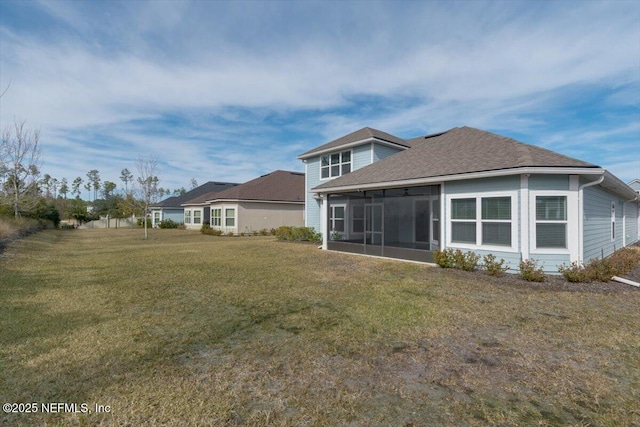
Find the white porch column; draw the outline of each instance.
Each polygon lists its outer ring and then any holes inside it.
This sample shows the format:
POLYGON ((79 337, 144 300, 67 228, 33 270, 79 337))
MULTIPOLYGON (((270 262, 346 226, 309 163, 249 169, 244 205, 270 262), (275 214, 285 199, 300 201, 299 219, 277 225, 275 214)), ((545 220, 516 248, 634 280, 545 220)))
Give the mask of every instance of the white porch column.
POLYGON ((322 199, 320 219, 321 223, 322 243, 322 249, 327 251, 328 247, 328 238, 329 240, 328 231, 328 220, 330 216, 329 210, 328 195, 322 195, 322 199))
POLYGON ((529 174, 523 174, 521 177, 520 202, 520 212, 521 222, 519 225, 520 235, 521 233, 520 242, 520 248, 522 259, 525 260, 529 259, 530 251, 530 222, 532 219, 530 218, 529 199, 529 186, 528 182, 529 174))

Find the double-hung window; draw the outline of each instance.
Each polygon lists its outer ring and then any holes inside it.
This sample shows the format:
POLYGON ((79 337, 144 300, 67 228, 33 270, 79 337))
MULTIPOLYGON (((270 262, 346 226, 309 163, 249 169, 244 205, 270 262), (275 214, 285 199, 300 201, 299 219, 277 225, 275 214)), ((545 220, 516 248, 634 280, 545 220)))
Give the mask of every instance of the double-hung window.
POLYGON ((218 208, 214 209, 212 209, 211 221, 211 225, 214 226, 218 226, 218 227, 222 225, 222 209, 218 208))
POLYGON ((450 214, 450 243, 476 247, 500 247, 513 248, 514 238, 513 202, 515 196, 492 195, 488 196, 474 196, 470 197, 465 195, 459 198, 450 198, 451 209, 450 214))
POLYGON ((184 223, 187 224, 191 224, 191 210, 185 209, 184 212, 184 223))
POLYGON ((535 200, 536 220, 535 228, 536 240, 536 248, 557 248, 564 249, 568 248, 567 227, 567 196, 536 196, 535 200))
POLYGON ((193 224, 201 224, 202 212, 203 211, 198 210, 194 210, 193 213, 193 224))
POLYGON ((351 150, 342 152, 321 156, 321 178, 324 179, 337 177, 349 173, 351 170, 351 150))
POLYGON ((464 198, 460 199, 451 199, 451 241, 454 243, 463 243, 476 244, 477 238, 476 234, 477 226, 476 217, 477 219, 476 198, 464 198))
POLYGON ((511 197, 488 197, 482 199, 482 245, 512 246, 512 225, 511 220, 512 216, 511 207, 511 197))
POLYGON ((228 227, 235 227, 235 209, 233 208, 226 208, 225 211, 225 226, 228 227))

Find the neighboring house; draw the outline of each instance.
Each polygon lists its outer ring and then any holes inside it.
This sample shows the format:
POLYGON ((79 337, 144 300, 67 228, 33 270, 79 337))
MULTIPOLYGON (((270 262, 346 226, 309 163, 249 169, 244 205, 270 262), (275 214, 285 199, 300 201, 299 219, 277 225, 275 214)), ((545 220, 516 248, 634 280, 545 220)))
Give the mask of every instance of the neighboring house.
POLYGON ((582 262, 611 254, 614 250, 638 241, 638 193, 601 167, 505 137, 469 127, 462 127, 431 135, 406 140, 367 127, 302 154, 298 158, 305 162, 306 182, 306 225, 322 232, 324 249, 431 262, 434 249, 458 248, 464 251, 470 250, 482 255, 491 253, 506 260, 515 270, 522 259, 537 259, 547 272, 557 272, 557 266, 575 261, 582 262))
MULTIPOLYGON (((204 195, 212 196, 216 193, 232 187, 239 184, 233 183, 214 182, 210 181, 185 193, 184 195, 174 197, 170 197, 158 203, 154 204, 150 207, 152 215, 153 226, 157 227, 161 221, 169 219, 180 224, 184 223, 185 215, 185 210, 182 204, 190 201, 204 195)), ((204 214, 204 209, 201 210, 204 214)))
POLYGON ((221 230, 227 233, 250 233, 265 229, 277 228, 284 225, 291 226, 304 226, 304 195, 305 177, 303 173, 278 170, 216 194, 206 202, 210 208, 210 224, 212 228, 221 230))

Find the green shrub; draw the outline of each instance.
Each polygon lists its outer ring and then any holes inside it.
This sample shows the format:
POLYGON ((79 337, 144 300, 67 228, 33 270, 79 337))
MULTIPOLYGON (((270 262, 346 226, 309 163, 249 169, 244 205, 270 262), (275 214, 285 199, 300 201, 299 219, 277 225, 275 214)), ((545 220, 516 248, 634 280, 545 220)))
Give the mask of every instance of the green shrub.
POLYGON ((455 268, 466 271, 474 271, 477 266, 480 256, 470 251, 463 253, 460 249, 456 249, 454 253, 454 258, 455 268))
POLYGON ((453 250, 449 248, 444 250, 436 249, 433 254, 433 257, 436 264, 443 268, 454 268, 455 264, 453 254, 453 250))
POLYGON ((321 240, 321 234, 316 232, 314 228, 308 227, 302 227, 282 226, 275 230, 275 235, 278 240, 289 241, 304 241, 317 242, 321 240))
POLYGON ((200 230, 202 234, 218 236, 222 235, 222 231, 217 229, 213 229, 208 223, 204 223, 206 224, 203 224, 200 230))
POLYGON ((520 273, 521 277, 525 280, 535 282, 544 282, 546 279, 546 275, 544 272, 542 267, 537 267, 537 261, 533 259, 527 259, 519 263, 520 273))
POLYGON ((588 283, 593 281, 595 277, 595 272, 594 268, 588 268, 582 265, 576 261, 575 261, 567 266, 564 264, 559 267, 558 270, 564 277, 568 282, 577 283, 588 283))
MULTIPOLYGON (((144 225, 143 218, 137 218, 137 226, 140 227, 144 227, 144 225)), ((152 227, 152 222, 151 218, 147 218, 146 220, 147 224, 147 227, 150 228, 152 227)))
POLYGON ((166 219, 166 220, 161 221, 158 226, 162 229, 177 229, 180 224, 170 219, 166 219))
POLYGON ((255 234, 259 234, 261 236, 266 236, 270 233, 269 232, 266 228, 264 228, 260 230, 255 234))
POLYGON ((498 262, 496 256, 492 254, 488 254, 483 257, 483 265, 486 270, 488 275, 493 276, 503 276, 508 269, 508 266, 505 266, 505 260, 501 258, 498 262))
POLYGON ((473 271, 477 266, 480 256, 470 251, 464 253, 459 249, 448 248, 443 250, 437 249, 433 253, 434 260, 441 268, 453 268, 468 271, 473 271))
POLYGON ((561 265, 558 270, 565 278, 568 282, 576 282, 587 283, 595 281, 606 282, 610 281, 614 276, 623 275, 636 268, 640 262, 640 251, 629 248, 624 248, 615 252, 607 258, 601 259, 593 259, 583 266, 576 262, 571 263, 569 266, 561 265))

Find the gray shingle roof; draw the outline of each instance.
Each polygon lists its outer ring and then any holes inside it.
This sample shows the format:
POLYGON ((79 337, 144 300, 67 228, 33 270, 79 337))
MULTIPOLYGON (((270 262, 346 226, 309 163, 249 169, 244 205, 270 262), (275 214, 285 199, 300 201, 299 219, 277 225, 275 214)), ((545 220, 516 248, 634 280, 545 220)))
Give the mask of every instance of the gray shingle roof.
POLYGON ((409 140, 411 148, 388 157, 382 160, 320 185, 316 189, 354 186, 358 185, 447 176, 452 175, 526 167, 566 167, 597 168, 596 165, 579 160, 539 147, 522 143, 510 138, 469 127, 462 127, 452 129, 443 133, 409 140))
POLYGON ((208 200, 210 201, 221 200, 245 200, 268 201, 299 202, 304 204, 305 198, 305 177, 304 173, 278 170, 273 172, 216 194, 208 200))
POLYGON ((165 208, 181 208, 181 205, 186 203, 205 194, 222 191, 237 185, 237 183, 219 182, 210 181, 187 192, 183 195, 174 197, 170 197, 158 203, 152 205, 151 208, 156 208, 160 207, 165 208))
POLYGON ((326 150, 346 145, 359 141, 373 138, 407 147, 411 146, 406 140, 376 129, 366 127, 310 150, 298 156, 300 159, 308 157, 313 154, 322 152, 326 150))

